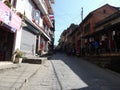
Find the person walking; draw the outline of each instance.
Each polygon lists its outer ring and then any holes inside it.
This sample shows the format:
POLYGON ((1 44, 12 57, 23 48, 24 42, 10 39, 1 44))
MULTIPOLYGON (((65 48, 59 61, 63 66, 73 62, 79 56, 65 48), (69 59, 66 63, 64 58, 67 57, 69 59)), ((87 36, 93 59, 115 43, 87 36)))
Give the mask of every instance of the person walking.
POLYGON ((94 45, 95 53, 96 54, 100 53, 98 51, 99 47, 99 43, 96 41, 94 41, 94 45))

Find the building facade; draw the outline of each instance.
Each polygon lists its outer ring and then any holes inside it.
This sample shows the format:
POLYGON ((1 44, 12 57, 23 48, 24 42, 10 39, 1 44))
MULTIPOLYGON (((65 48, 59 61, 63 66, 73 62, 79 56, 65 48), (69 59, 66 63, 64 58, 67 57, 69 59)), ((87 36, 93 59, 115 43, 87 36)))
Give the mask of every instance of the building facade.
POLYGON ((75 34, 74 34, 78 26, 79 25, 71 24, 67 29, 63 31, 63 34, 62 32, 59 42, 59 46, 58 44, 59 48, 60 49, 65 52, 69 54, 70 54, 74 53, 75 49, 75 34))
POLYGON ((13 5, 8 1, 2 0, 4 1, 0 1, 0 60, 6 60, 10 61, 12 58, 14 48, 15 44, 16 32, 20 31, 21 27, 22 19, 15 13, 14 8, 14 6, 12 9, 11 5, 13 5))
POLYGON ((120 51, 120 30, 119 32, 120 26, 120 11, 119 11, 115 13, 101 21, 97 23, 96 22, 95 31, 94 35, 95 33, 95 38, 98 38, 101 47, 100 48, 100 53, 115 53, 119 55, 118 51, 119 53, 120 51))
POLYGON ((64 36, 68 35, 67 36, 67 42, 63 42, 61 46, 67 45, 65 46, 68 47, 69 47, 70 43, 72 43, 72 45, 76 53, 76 55, 80 56, 93 55, 107 51, 111 52, 113 48, 112 48, 114 45, 114 51, 117 50, 119 51, 119 47, 120 47, 118 43, 119 43, 119 37, 118 39, 119 33, 119 13, 120 9, 118 7, 114 7, 107 4, 93 11, 87 15, 85 19, 83 19, 83 20, 76 29, 77 30, 73 31, 70 35, 70 29, 64 36), (116 39, 118 41, 115 41, 115 37, 116 39), (103 45, 104 49, 100 47, 102 47, 103 45), (114 38, 114 42, 113 44, 113 40, 114 38), (67 43, 69 44, 64 44, 67 43), (118 34, 118 36, 116 35, 118 34), (116 37, 117 36, 117 39, 116 37), (103 43, 104 42, 106 43, 103 43))
POLYGON ((80 47, 82 51, 80 51, 81 54, 80 55, 84 54, 83 55, 90 53, 92 53, 93 50, 94 52, 93 48, 89 48, 94 46, 92 45, 91 45, 94 41, 98 42, 98 38, 94 36, 96 35, 95 34, 94 32, 96 31, 95 27, 96 23, 101 22, 99 21, 103 20, 109 16, 119 11, 119 9, 115 7, 111 6, 107 4, 95 10, 88 14, 86 18, 79 24, 79 28, 80 34, 79 32, 78 38, 80 38, 78 42, 80 47))
MULTIPOLYGON (((21 0, 2 0, 1 3, 3 3, 8 2, 11 7, 12 7, 11 10, 14 11, 15 15, 19 17, 20 19, 18 24, 20 25, 19 30, 17 29, 14 33, 14 39, 12 43, 13 45, 12 44, 11 54, 18 48, 23 51, 25 57, 35 56, 39 54, 45 54, 49 52, 49 51, 53 49, 52 47, 54 44, 54 30, 55 32, 54 23, 54 19, 50 17, 50 15, 54 16, 54 13, 51 4, 55 3, 54 2, 54 0, 21 0)), ((13 23, 17 23, 16 21, 13 23)), ((11 57, 12 59, 12 54, 11 57)))

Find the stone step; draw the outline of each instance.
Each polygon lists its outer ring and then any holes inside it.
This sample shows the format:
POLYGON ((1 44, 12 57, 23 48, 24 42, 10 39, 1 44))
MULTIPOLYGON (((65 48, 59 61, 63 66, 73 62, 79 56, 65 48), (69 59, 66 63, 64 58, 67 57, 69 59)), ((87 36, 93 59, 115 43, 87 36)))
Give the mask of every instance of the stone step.
POLYGON ((26 63, 39 64, 44 64, 47 59, 46 57, 30 57, 28 58, 23 58, 23 59, 22 63, 26 63))

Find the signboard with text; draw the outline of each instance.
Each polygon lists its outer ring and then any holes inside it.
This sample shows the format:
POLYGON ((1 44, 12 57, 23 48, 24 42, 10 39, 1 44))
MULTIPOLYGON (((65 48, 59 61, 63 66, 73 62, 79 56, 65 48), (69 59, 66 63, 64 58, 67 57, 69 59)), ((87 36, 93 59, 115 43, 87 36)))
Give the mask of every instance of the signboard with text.
POLYGON ((20 30, 21 24, 22 21, 20 17, 15 14, 11 9, 2 2, 0 0, 0 21, 1 21, 7 25, 11 27, 12 30, 20 30))

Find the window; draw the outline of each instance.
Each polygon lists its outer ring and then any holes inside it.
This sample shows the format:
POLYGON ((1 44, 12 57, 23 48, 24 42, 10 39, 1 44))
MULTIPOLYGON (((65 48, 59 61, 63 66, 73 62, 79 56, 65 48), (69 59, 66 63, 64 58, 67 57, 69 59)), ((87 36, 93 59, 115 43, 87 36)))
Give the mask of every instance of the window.
POLYGON ((87 32, 89 32, 90 28, 90 24, 89 23, 85 26, 84 30, 85 34, 87 32))
POLYGON ((103 13, 106 14, 106 10, 104 8, 103 13))

